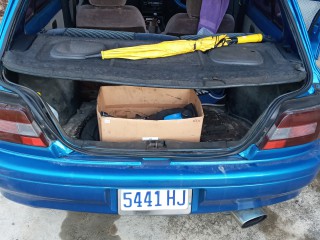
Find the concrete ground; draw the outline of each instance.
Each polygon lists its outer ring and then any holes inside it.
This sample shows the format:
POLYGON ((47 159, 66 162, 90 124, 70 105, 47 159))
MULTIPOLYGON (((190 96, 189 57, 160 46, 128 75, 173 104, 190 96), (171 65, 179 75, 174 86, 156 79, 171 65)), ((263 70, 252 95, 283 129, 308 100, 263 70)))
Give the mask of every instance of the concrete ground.
POLYGON ((243 240, 248 239, 254 239, 265 240, 263 239, 282 240, 301 239, 316 240, 320 239, 320 173, 317 178, 310 186, 305 189, 299 197, 290 201, 269 207, 265 209, 268 214, 267 220, 259 225, 246 229, 241 229, 230 215, 222 214, 179 216, 134 216, 136 217, 92 214, 61 211, 57 210, 37 209, 17 204, 7 200, 0 195, 0 239, 5 240, 114 240, 122 239, 125 240, 159 240, 185 240, 189 239, 196 240, 225 239, 230 240, 239 239, 243 240))

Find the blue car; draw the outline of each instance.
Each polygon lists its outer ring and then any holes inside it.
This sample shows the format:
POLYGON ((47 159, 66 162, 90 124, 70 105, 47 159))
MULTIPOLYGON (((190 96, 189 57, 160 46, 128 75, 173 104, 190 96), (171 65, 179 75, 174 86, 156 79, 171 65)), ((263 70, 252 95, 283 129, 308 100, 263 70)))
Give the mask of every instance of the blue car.
MULTIPOLYGON (((231 212, 243 228, 259 223, 267 217, 262 207, 293 199, 317 176, 320 166, 320 75, 318 63, 320 48, 320 2, 308 0, 301 1, 289 0, 268 1, 250 0, 211 1, 205 0, 83 0, 10 0, 7 6, 0 29, 1 56, 0 103, 0 188, 2 195, 13 201, 34 207, 109 214, 134 215, 174 215, 231 212), (204 118, 200 141, 186 141, 179 139, 163 139, 155 137, 135 141, 103 141, 97 120, 105 116, 112 117, 106 112, 97 112, 97 97, 102 86, 128 86, 195 90, 202 103, 204 118), (220 46, 232 39, 248 38, 249 34, 261 34, 264 41, 229 45, 204 52, 196 52, 163 58, 137 60, 119 59, 102 60, 99 53, 103 50, 181 40, 193 41, 206 37, 223 39, 215 46, 220 46)), ((128 99, 133 93, 127 91, 126 95, 114 93, 113 100, 128 99)), ((177 129, 167 128, 174 137, 177 129)), ((147 121, 138 114, 139 121, 147 121)), ((188 135, 190 128, 183 131, 188 135)), ((127 129, 124 123, 120 128, 127 129)))

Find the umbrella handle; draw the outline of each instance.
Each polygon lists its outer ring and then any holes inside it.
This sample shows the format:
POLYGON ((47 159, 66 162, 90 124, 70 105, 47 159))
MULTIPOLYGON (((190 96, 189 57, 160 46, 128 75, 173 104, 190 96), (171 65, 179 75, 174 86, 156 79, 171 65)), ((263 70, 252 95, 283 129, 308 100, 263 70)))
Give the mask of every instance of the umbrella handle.
POLYGON ((254 34, 250 35, 237 37, 237 42, 238 44, 251 43, 258 43, 262 42, 264 38, 263 34, 254 34))

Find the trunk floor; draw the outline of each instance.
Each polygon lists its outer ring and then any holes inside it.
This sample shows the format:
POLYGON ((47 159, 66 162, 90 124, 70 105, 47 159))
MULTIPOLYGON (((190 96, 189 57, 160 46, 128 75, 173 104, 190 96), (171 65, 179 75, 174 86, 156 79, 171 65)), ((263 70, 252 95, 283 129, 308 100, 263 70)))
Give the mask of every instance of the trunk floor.
POLYGON ((203 127, 202 131, 201 142, 207 142, 228 141, 237 141, 241 139, 250 129, 250 125, 244 121, 228 115, 222 108, 203 106, 205 116, 204 119, 203 127))
MULTIPOLYGON (((205 106, 203 107, 205 115, 203 127, 202 132, 201 142, 235 141, 237 141, 244 137, 250 128, 250 125, 244 121, 229 115, 220 107, 205 106)), ((69 120, 67 124, 63 126, 64 129, 69 136, 76 139, 96 141, 99 141, 99 133, 97 120, 96 113, 96 102, 87 102, 82 104, 75 115, 69 120)))

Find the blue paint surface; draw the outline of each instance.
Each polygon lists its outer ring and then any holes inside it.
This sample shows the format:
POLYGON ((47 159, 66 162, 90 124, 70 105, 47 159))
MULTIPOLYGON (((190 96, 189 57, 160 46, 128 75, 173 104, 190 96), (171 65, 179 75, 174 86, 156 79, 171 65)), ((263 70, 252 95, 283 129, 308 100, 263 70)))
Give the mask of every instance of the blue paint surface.
MULTIPOLYGON (((144 162, 149 159, 137 158, 97 157, 84 155, 62 148, 54 142, 49 149, 23 146, 2 142, 0 144, 0 183, 3 195, 15 201, 32 206, 82 211, 106 213, 117 213, 117 205, 112 207, 113 203, 117 202, 117 189, 193 189, 192 213, 200 213, 226 211, 265 206, 289 199, 298 195, 302 188, 309 184, 319 171, 320 161, 320 141, 292 148, 276 150, 262 151, 252 146, 250 151, 239 156, 232 156, 210 161, 203 161, 199 159, 184 161, 178 161, 159 158, 159 164, 149 164, 144 162)), ((157 159, 150 159, 155 163, 157 159)))

